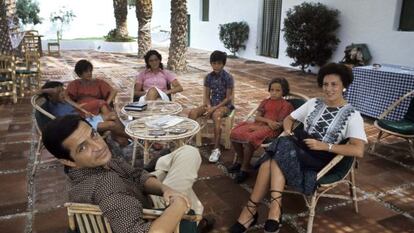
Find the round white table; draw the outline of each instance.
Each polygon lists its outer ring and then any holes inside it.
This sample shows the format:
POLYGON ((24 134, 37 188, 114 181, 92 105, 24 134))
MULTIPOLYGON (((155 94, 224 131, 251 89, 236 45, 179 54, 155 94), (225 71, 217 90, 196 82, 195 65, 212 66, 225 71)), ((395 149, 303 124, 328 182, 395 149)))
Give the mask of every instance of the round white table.
POLYGON ((153 122, 160 118, 165 119, 166 115, 156 115, 154 116, 150 116, 137 119, 130 122, 125 126, 125 131, 134 141, 133 153, 132 158, 132 165, 134 166, 136 158, 136 150, 138 145, 143 148, 144 158, 144 164, 147 164, 149 159, 149 150, 155 141, 174 141, 180 146, 187 143, 189 140, 185 141, 186 138, 190 138, 199 132, 200 126, 197 121, 185 117, 177 116, 168 116, 170 120, 164 125, 160 127, 155 128, 148 123, 153 122), (154 131, 159 134, 157 135, 154 134, 154 131), (140 144, 139 140, 144 141, 140 144), (169 121, 172 125, 168 123, 169 121))

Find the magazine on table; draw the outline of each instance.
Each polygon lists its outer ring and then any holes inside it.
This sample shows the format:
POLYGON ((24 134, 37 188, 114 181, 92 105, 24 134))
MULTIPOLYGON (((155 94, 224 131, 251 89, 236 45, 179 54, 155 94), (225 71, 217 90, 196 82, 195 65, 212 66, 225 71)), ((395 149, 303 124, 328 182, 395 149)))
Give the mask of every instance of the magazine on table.
POLYGON ((182 122, 183 120, 182 118, 175 116, 167 115, 163 115, 165 116, 161 116, 154 118, 152 117, 146 121, 145 122, 146 126, 152 128, 168 128, 176 125, 182 122))

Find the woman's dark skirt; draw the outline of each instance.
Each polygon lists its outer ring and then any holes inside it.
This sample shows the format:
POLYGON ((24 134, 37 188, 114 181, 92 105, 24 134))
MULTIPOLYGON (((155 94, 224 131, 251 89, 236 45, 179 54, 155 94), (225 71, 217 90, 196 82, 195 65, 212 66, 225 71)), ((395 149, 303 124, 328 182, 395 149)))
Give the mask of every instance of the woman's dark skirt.
POLYGON ((274 140, 266 150, 265 155, 257 162, 261 164, 269 159, 275 160, 282 171, 284 175, 287 185, 297 191, 308 195, 313 193, 317 187, 316 176, 319 171, 332 159, 330 157, 323 160, 315 156, 309 151, 302 149, 294 138, 290 136, 286 137, 280 137, 274 140))

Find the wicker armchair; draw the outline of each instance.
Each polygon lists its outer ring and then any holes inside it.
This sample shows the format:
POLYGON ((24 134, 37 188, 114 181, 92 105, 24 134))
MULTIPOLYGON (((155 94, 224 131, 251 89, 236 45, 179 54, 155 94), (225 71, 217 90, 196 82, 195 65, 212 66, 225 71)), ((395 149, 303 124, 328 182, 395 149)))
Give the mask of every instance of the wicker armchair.
POLYGON ((356 158, 354 157, 338 155, 332 159, 330 163, 325 166, 322 170, 318 172, 316 180, 317 180, 318 187, 311 196, 307 196, 302 193, 294 191, 288 190, 283 191, 286 193, 292 193, 302 195, 309 210, 309 213, 307 227, 307 233, 312 233, 312 231, 315 213, 315 209, 318 201, 320 197, 334 198, 348 200, 352 201, 356 213, 358 213, 358 207, 356 190, 355 175, 355 170, 357 163, 356 158), (341 184, 349 185, 350 195, 327 193, 329 191, 339 186, 341 184))
POLYGON ((54 40, 48 41, 47 45, 48 49, 48 55, 51 56, 60 56, 60 35, 58 30, 57 32, 57 38, 54 42, 54 40))
POLYGON ((17 103, 16 79, 15 64, 15 60, 13 56, 9 55, 5 55, 1 54, 0 57, 0 97, 7 96, 11 96, 12 98, 13 103, 17 103))
MULTIPOLYGON (((289 190, 289 186, 284 192, 302 195, 308 208, 309 212, 307 227, 307 233, 312 233, 313 224, 315 215, 315 211, 318 200, 322 197, 333 198, 347 200, 351 200, 353 204, 356 213, 358 213, 358 208, 355 177, 355 170, 357 167, 357 162, 356 157, 350 156, 336 155, 327 165, 318 172, 316 178, 317 184, 317 188, 311 195, 307 196, 305 194, 295 191, 289 190), (335 193, 327 193, 331 190, 342 184, 348 185, 350 193, 350 195, 347 195, 335 193)), ((299 123, 293 126, 295 131, 303 129, 303 123, 299 123)), ((347 140, 343 140, 340 144, 348 142, 347 140)))
POLYGON ((384 111, 374 123, 375 127, 379 129, 380 131, 375 142, 373 144, 370 149, 374 153, 376 144, 380 142, 381 138, 384 138, 391 135, 404 138, 408 142, 410 151, 413 158, 414 156, 414 91, 411 91, 406 94, 393 103, 389 108, 384 111), (408 110, 403 119, 397 121, 385 120, 384 118, 396 108, 400 104, 409 98, 411 98, 408 110))
POLYGON ((45 161, 41 161, 41 153, 44 148, 42 140, 42 134, 40 128, 48 121, 57 118, 45 110, 41 107, 45 100, 44 98, 38 95, 34 95, 31 99, 31 103, 33 107, 35 110, 35 121, 36 131, 38 132, 39 138, 35 155, 34 163, 32 169, 32 176, 35 174, 36 170, 38 164, 47 162, 55 161, 57 159, 52 159, 45 161))
MULTIPOLYGON (((226 149, 230 149, 231 147, 230 134, 231 130, 233 127, 235 115, 235 109, 233 109, 227 116, 222 119, 221 126, 221 138, 220 136, 221 143, 224 147, 226 149)), ((214 122, 212 119, 208 119, 204 117, 201 117, 197 119, 201 127, 201 129, 196 135, 196 146, 199 147, 202 145, 202 139, 203 137, 210 138, 214 138, 214 122)), ((232 98, 234 103, 235 90, 233 87, 232 98)), ((203 91, 203 92, 205 96, 205 92, 203 91)), ((204 95, 203 97, 203 102, 204 100, 204 95)))
MULTIPOLYGON (((319 198, 323 197, 350 200, 353 202, 355 212, 358 213, 358 208, 355 177, 355 168, 357 168, 357 161, 355 157, 351 156, 336 155, 327 165, 318 172, 316 178, 317 184, 317 188, 311 195, 307 196, 303 193, 291 190, 287 187, 284 193, 290 193, 302 195, 308 208, 309 212, 307 227, 307 233, 312 233, 313 224, 315 215, 315 209, 319 198), (349 185, 350 195, 346 195, 334 193, 326 193, 329 191, 337 187, 342 184, 349 185)), ((293 127, 294 131, 303 129, 303 124, 296 121, 293 127)))
MULTIPOLYGON (((70 230, 75 231, 77 227, 81 233, 112 233, 110 225, 106 217, 102 217, 102 212, 99 207, 100 206, 95 205, 79 203, 64 203, 67 210, 70 230)), ((162 215, 163 211, 159 210, 149 209, 144 209, 144 218, 150 221, 155 219, 162 215)), ((182 219, 187 220, 193 222, 197 222, 201 220, 203 216, 197 215, 184 215, 182 219)), ((180 233, 180 224, 178 224, 174 233, 180 233)))
POLYGON ((25 84, 29 90, 33 89, 38 90, 40 87, 40 78, 41 74, 40 63, 40 54, 38 50, 38 46, 39 42, 38 40, 38 36, 31 34, 26 34, 23 40, 22 45, 24 60, 20 61, 16 66, 16 73, 19 86, 20 94, 21 96, 25 96, 24 95, 25 84), (27 82, 27 84, 24 83, 27 82))

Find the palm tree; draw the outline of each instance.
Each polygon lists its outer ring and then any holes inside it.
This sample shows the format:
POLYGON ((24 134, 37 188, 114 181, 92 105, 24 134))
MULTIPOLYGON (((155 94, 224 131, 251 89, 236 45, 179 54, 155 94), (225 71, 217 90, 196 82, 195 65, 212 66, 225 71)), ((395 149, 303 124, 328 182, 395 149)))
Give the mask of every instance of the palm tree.
POLYGON ((15 14, 16 12, 16 4, 15 0, 0 0, 0 52, 3 53, 10 53, 12 48, 11 45, 9 34, 9 28, 8 21, 10 19, 14 19, 17 23, 17 18, 15 14))
POLYGON ((151 45, 151 29, 152 7, 152 0, 136 0, 136 15, 138 22, 138 57, 142 58, 149 49, 150 51, 151 45))
POLYGON ((114 14, 116 22, 116 36, 119 37, 124 38, 128 37, 127 20, 128 9, 127 0, 113 0, 114 14))
POLYGON ((171 0, 171 17, 170 21, 171 27, 171 34, 169 52, 169 58, 167 64, 168 69, 175 71, 186 71, 186 61, 187 39, 187 11, 186 0, 171 0))

